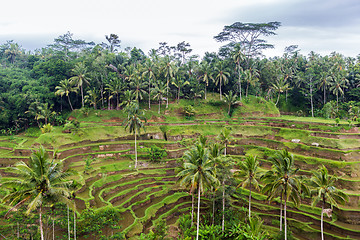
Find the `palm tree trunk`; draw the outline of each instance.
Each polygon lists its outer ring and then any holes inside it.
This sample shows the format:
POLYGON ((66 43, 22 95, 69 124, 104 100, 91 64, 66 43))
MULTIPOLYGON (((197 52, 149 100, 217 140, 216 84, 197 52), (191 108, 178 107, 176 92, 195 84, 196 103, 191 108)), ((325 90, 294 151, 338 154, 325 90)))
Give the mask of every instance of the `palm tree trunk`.
POLYGON ((83 87, 81 84, 81 90, 82 104, 83 109, 84 107, 84 100, 83 91, 83 87))
POLYGON ((223 188, 222 203, 223 207, 222 205, 223 208, 222 211, 223 209, 222 214, 222 232, 224 232, 224 225, 225 219, 224 221, 225 213, 225 180, 222 181, 223 188))
POLYGON ((277 102, 276 100, 275 106, 278 104, 280 96, 280 91, 278 94, 277 102))
POLYGON ((199 238, 199 229, 200 213, 200 185, 198 188, 198 202, 197 217, 197 229, 196 240, 200 239, 199 238))
POLYGON ((241 85, 241 78, 240 69, 240 65, 238 70, 239 80, 238 78, 239 82, 239 92, 240 102, 242 100, 241 85))
POLYGON ((324 199, 322 204, 321 219, 321 239, 324 240, 323 227, 323 214, 325 203, 324 199))
POLYGON ((323 100, 324 98, 324 106, 326 102, 326 90, 325 85, 323 90, 324 96, 323 100))
POLYGON ((212 225, 214 225, 214 221, 215 211, 215 188, 213 188, 213 202, 212 217, 212 225))
POLYGON ((169 94, 169 79, 167 79, 167 95, 166 108, 168 108, 168 104, 169 94))
POLYGON ((230 102, 229 105, 228 114, 230 117, 231 104, 230 102))
POLYGON ((180 86, 178 89, 178 99, 177 103, 179 103, 180 95, 180 86))
POLYGON ((205 95, 204 99, 206 100, 206 96, 207 90, 206 92, 207 89, 205 84, 205 93, 204 97, 205 95))
POLYGON ((192 208, 191 213, 191 228, 193 226, 193 222, 194 208, 194 196, 193 192, 191 192, 192 198, 192 206, 191 210, 192 208))
POLYGON ((149 78, 149 85, 148 89, 149 99, 148 101, 149 109, 151 109, 151 104, 150 106, 151 102, 151 96, 150 91, 151 83, 150 79, 152 78, 149 78))
POLYGON ((136 126, 135 129, 135 135, 134 133, 135 137, 135 170, 137 167, 137 146, 136 139, 137 141, 136 136, 136 126))
POLYGON ((73 107, 71 103, 69 95, 67 95, 68 101, 72 111, 73 111, 73 107))
POLYGON ((287 240, 287 213, 286 209, 287 207, 287 203, 286 190, 285 192, 285 196, 284 211, 284 239, 287 240))
POLYGON ((220 89, 220 100, 222 100, 222 93, 221 84, 221 80, 219 80, 219 83, 220 87, 219 85, 220 89))
POLYGON ((68 240, 70 240, 71 239, 70 234, 70 221, 69 217, 70 219, 69 214, 69 206, 67 206, 67 214, 68 228, 68 240))
POLYGON ((159 105, 158 112, 160 115, 161 104, 161 100, 159 100, 159 105))
POLYGON ((39 213, 39 224, 40 230, 41 240, 44 240, 43 228, 42 219, 42 207, 40 204, 39 213))
POLYGON ((76 240, 76 212, 74 208, 74 240, 76 240))
POLYGON ((280 229, 279 229, 281 233, 282 229, 282 222, 283 218, 282 213, 283 213, 282 208, 282 191, 281 191, 280 206, 280 229))
POLYGON ((251 217, 251 180, 250 178, 249 192, 250 190, 249 195, 249 220, 251 217))
POLYGON ((248 93, 249 81, 247 82, 246 93, 246 99, 248 95, 248 93))

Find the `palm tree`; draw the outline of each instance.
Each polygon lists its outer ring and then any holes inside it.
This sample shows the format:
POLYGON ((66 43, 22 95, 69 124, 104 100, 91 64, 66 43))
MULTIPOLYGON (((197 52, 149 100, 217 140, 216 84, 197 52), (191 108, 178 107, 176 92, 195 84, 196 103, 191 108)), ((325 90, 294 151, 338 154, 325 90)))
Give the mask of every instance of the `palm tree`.
POLYGON ((160 115, 161 104, 163 97, 166 93, 166 89, 167 89, 166 85, 162 81, 158 81, 155 85, 156 86, 152 89, 152 93, 154 94, 153 98, 158 100, 159 105, 158 112, 160 115))
POLYGON ((86 67, 84 63, 80 62, 81 63, 77 63, 72 71, 75 76, 71 77, 70 80, 75 82, 75 85, 79 88, 80 88, 82 100, 82 107, 84 107, 84 98, 83 89, 85 84, 89 84, 89 80, 86 67))
POLYGON ((290 84, 286 83, 286 79, 285 79, 281 77, 282 78, 278 78, 275 83, 272 83, 272 87, 271 87, 274 91, 278 92, 278 95, 277 100, 275 104, 275 106, 277 105, 279 101, 280 95, 282 93, 287 89, 288 89, 289 85, 290 84))
POLYGON ((337 107, 338 109, 338 105, 339 95, 343 95, 344 93, 344 89, 348 87, 347 86, 348 81, 345 77, 341 78, 337 77, 333 77, 331 82, 330 83, 330 91, 332 91, 332 93, 336 95, 337 103, 337 107))
POLYGON ((242 49, 240 44, 236 44, 235 46, 235 50, 233 54, 233 59, 236 65, 236 67, 238 71, 238 79, 239 91, 239 95, 240 101, 242 100, 242 96, 241 91, 242 91, 241 86, 241 78, 242 74, 240 73, 244 70, 243 69, 241 66, 241 62, 243 62, 246 57, 245 56, 243 53, 242 49))
POLYGON ((255 86, 256 82, 258 82, 259 78, 259 71, 257 69, 251 68, 246 70, 245 69, 244 75, 246 83, 247 81, 246 94, 246 98, 248 95, 248 91, 249 85, 255 86))
POLYGON ((302 189, 306 187, 300 180, 300 178, 296 175, 299 169, 294 167, 294 159, 293 154, 289 153, 286 149, 279 151, 275 153, 274 157, 270 158, 270 160, 272 163, 272 169, 266 172, 262 177, 264 183, 263 192, 269 194, 268 200, 271 200, 276 196, 280 195, 280 231, 282 231, 282 201, 284 198, 284 226, 285 240, 287 239, 287 221, 286 217, 287 209, 287 201, 291 198, 297 207, 300 203, 300 194, 302 189))
POLYGON ((73 81, 71 81, 68 79, 64 79, 59 82, 59 86, 56 86, 55 88, 56 90, 55 95, 59 95, 62 97, 64 94, 67 98, 71 109, 73 112, 73 107, 71 103, 70 98, 69 96, 71 92, 77 92, 78 88, 73 85, 75 85, 73 81))
POLYGON ((129 128, 129 132, 134 134, 135 144, 135 168, 137 168, 137 144, 136 142, 137 138, 137 134, 141 132, 142 127, 145 131, 144 122, 146 123, 146 119, 143 111, 139 109, 139 107, 138 103, 133 104, 135 103, 129 105, 126 109, 126 110, 128 114, 127 119, 124 121, 125 129, 129 128))
POLYGON ((321 72, 320 75, 320 80, 319 89, 322 88, 323 90, 323 104, 327 103, 326 102, 326 90, 332 79, 332 77, 327 74, 329 73, 325 72, 321 72))
POLYGON ((164 76, 165 76, 167 80, 166 84, 167 90, 167 97, 166 108, 168 108, 169 90, 169 83, 170 79, 174 76, 174 71, 175 67, 169 56, 165 56, 164 61, 163 59, 163 64, 162 71, 164 72, 164 76))
POLYGON ((122 82, 120 78, 116 77, 112 79, 111 79, 109 83, 106 84, 105 90, 109 92, 109 100, 108 98, 109 104, 109 108, 110 106, 110 102, 114 95, 116 95, 116 108, 118 111, 119 107, 119 96, 122 91, 124 87, 122 82))
POLYGON ((225 184, 232 176, 233 175, 231 171, 234 165, 234 160, 230 157, 222 155, 220 155, 214 160, 215 164, 215 168, 216 174, 217 179, 221 182, 222 188, 222 232, 224 232, 225 220, 225 184))
POLYGON ((228 80, 228 78, 230 75, 228 68, 225 67, 223 62, 221 61, 220 61, 216 64, 215 69, 216 76, 215 79, 216 80, 215 82, 216 86, 219 85, 220 95, 220 100, 222 100, 222 91, 221 86, 227 84, 228 80))
POLYGON ((149 99, 148 103, 149 105, 149 109, 151 108, 150 104, 151 94, 151 80, 153 80, 153 82, 156 78, 154 71, 155 71, 156 67, 155 63, 149 59, 147 59, 144 65, 144 69, 145 69, 142 74, 142 77, 146 77, 147 76, 149 80, 148 85, 148 91, 149 99))
POLYGON ((230 114, 231 110, 231 107, 239 102, 238 101, 237 102, 236 95, 235 95, 232 90, 231 91, 230 89, 229 94, 224 94, 224 102, 228 104, 228 115, 231 116, 230 114))
POLYGON ((210 79, 214 81, 214 79, 212 75, 211 68, 210 64, 208 62, 204 61, 200 64, 199 69, 199 79, 202 79, 203 82, 205 82, 205 94, 204 98, 206 99, 206 90, 209 84, 209 81, 210 79))
POLYGON ((126 109, 131 105, 137 103, 135 99, 135 97, 132 91, 128 90, 127 89, 124 93, 123 91, 122 102, 121 101, 120 106, 124 107, 126 109))
POLYGON ((143 79, 139 76, 137 74, 134 78, 134 80, 130 82, 130 86, 137 102, 139 103, 142 98, 143 100, 143 94, 146 94, 146 91, 144 90, 146 87, 146 83, 141 80, 143 79))
POLYGON ((184 161, 183 165, 183 169, 177 175, 180 179, 180 185, 191 186, 191 193, 194 189, 198 189, 198 197, 197 220, 197 231, 196 240, 200 239, 199 238, 200 211, 200 205, 201 193, 203 193, 206 187, 209 187, 213 184, 218 182, 215 176, 214 165, 209 156, 209 150, 201 144, 196 144, 193 148, 185 152, 183 156, 184 161))
POLYGON ((87 102, 91 105, 89 106, 93 105, 95 111, 97 108, 97 102, 101 100, 100 98, 100 100, 98 99, 99 97, 97 90, 94 88, 92 89, 91 89, 87 91, 87 95, 85 97, 85 102, 87 102))
POLYGON ((312 205, 313 207, 319 202, 321 202, 322 209, 321 212, 321 239, 324 240, 323 227, 323 217, 325 205, 327 202, 331 205, 338 206, 338 203, 344 204, 348 200, 348 196, 342 191, 338 189, 334 186, 335 182, 338 179, 334 176, 328 174, 328 169, 324 166, 322 166, 317 170, 312 171, 312 176, 309 182, 309 185, 311 189, 311 196, 313 196, 312 205))
POLYGON ((172 85, 173 85, 178 89, 177 98, 177 103, 179 103, 181 88, 185 86, 191 84, 187 81, 185 81, 182 77, 178 75, 178 76, 172 78, 172 83, 171 81, 172 85))
POLYGON ((12 192, 11 192, 4 197, 3 201, 8 202, 12 205, 14 205, 9 211, 9 212, 14 210, 28 202, 26 214, 28 214, 38 208, 39 213, 39 221, 41 240, 44 240, 42 217, 42 208, 47 203, 62 202, 72 206, 74 205, 69 200, 70 194, 69 187, 72 181, 66 179, 73 174, 71 171, 62 171, 62 162, 54 159, 50 159, 44 148, 41 146, 38 151, 34 152, 29 159, 28 164, 22 161, 15 164, 14 167, 10 167, 9 170, 16 175, 16 178, 7 179, 2 182, 2 186, 6 187, 10 187, 17 190, 12 192))
POLYGON ((237 172, 237 176, 241 179, 242 183, 237 186, 240 187, 240 186, 244 188, 248 186, 249 186, 249 219, 251 219, 251 195, 252 187, 253 187, 258 190, 259 190, 259 185, 257 180, 259 176, 259 168, 258 170, 259 163, 256 157, 251 155, 250 156, 246 156, 245 160, 239 163, 239 171, 237 172))
POLYGON ((225 157, 227 153, 227 147, 230 142, 231 142, 232 138, 231 134, 230 136, 231 130, 228 128, 224 127, 220 133, 218 137, 219 141, 220 141, 220 143, 224 145, 224 153, 225 157))

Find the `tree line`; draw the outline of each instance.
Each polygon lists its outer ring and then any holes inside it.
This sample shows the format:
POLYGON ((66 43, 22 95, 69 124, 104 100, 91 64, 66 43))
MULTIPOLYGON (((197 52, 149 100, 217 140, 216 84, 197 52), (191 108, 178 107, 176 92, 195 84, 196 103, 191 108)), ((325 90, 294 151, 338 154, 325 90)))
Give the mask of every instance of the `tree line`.
POLYGON ((267 58, 262 55, 262 50, 275 47, 261 38, 276 34, 276 29, 282 24, 275 22, 258 24, 237 22, 229 26, 225 26, 223 31, 213 38, 217 41, 227 43, 216 52, 206 52, 202 58, 192 54, 191 45, 184 41, 174 46, 161 42, 157 48, 153 48, 146 55, 141 49, 134 47, 127 47, 122 51, 120 38, 115 34, 105 36, 106 41, 101 43, 88 42, 73 38, 73 34, 69 32, 56 38, 53 43, 41 49, 28 52, 12 40, 0 45, 0 124, 3 133, 11 133, 35 124, 45 124, 49 121, 54 124, 60 124, 64 122, 63 114, 77 108, 90 107, 96 109, 120 109, 128 102, 135 100, 144 107, 151 108, 151 104, 159 104, 158 112, 164 101, 168 109, 169 100, 178 102, 180 98, 194 99, 205 98, 208 92, 219 92, 221 101, 224 94, 230 94, 240 101, 250 95, 255 95, 274 102, 281 111, 295 113, 306 116, 357 119, 359 112, 360 59, 344 56, 335 52, 325 56, 312 52, 306 56, 294 45, 286 47, 282 56, 267 58))

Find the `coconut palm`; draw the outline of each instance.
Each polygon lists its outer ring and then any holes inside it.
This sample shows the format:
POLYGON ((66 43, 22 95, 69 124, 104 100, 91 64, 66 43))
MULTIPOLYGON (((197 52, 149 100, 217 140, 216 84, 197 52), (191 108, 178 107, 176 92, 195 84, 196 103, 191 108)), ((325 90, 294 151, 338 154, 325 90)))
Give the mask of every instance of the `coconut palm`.
POLYGON ((16 178, 7 179, 2 182, 2 186, 11 188, 17 190, 7 194, 3 199, 4 202, 8 202, 13 206, 9 211, 9 212, 27 203, 27 209, 26 214, 30 214, 34 210, 38 209, 39 213, 39 224, 41 240, 44 240, 42 213, 43 206, 49 203, 62 202, 73 207, 73 205, 69 200, 70 194, 69 187, 72 181, 66 179, 73 174, 71 171, 62 171, 62 162, 54 159, 50 159, 44 148, 41 146, 38 151, 34 152, 29 159, 28 163, 21 161, 15 164, 14 167, 10 167, 9 171, 16 175, 16 178))
POLYGON ((137 138, 137 134, 140 133, 141 129, 145 130, 144 123, 145 122, 146 124, 146 119, 144 115, 144 111, 140 110, 139 107, 138 103, 131 103, 126 109, 126 110, 128 114, 123 124, 125 125, 125 131, 128 127, 129 128, 129 132, 134 134, 135 144, 135 168, 137 168, 137 141, 136 143, 137 138))
POLYGON ((251 68, 244 71, 244 77, 247 84, 246 91, 246 98, 248 95, 248 91, 249 85, 255 86, 259 79, 259 71, 257 69, 251 68))
POLYGON ((334 77, 333 77, 331 82, 330 80, 330 89, 329 89, 332 93, 336 95, 337 105, 337 109, 338 107, 339 95, 343 95, 344 93, 344 89, 347 88, 348 81, 345 77, 339 78, 341 77, 334 77))
POLYGON ((201 81, 205 82, 205 92, 204 97, 206 100, 206 95, 207 91, 206 90, 209 84, 209 80, 215 81, 212 75, 211 67, 209 63, 205 61, 203 61, 199 66, 199 80, 203 80, 201 81))
POLYGON ((193 148, 185 152, 183 156, 184 161, 183 168, 177 175, 180 179, 180 184, 184 186, 190 186, 191 192, 197 188, 198 194, 197 223, 197 229, 196 240, 200 239, 199 238, 200 210, 201 193, 203 193, 206 187, 209 187, 213 184, 218 182, 215 176, 214 165, 209 156, 209 150, 201 144, 196 144, 193 148))
POLYGON ((148 85, 148 92, 149 98, 148 102, 149 106, 149 110, 151 108, 150 104, 151 94, 151 80, 155 81, 156 77, 155 73, 156 67, 155 63, 149 59, 148 58, 144 64, 144 70, 142 74, 142 77, 148 77, 149 80, 148 85))
POLYGON ((215 67, 215 75, 216 73, 215 82, 216 86, 219 85, 220 96, 220 100, 222 100, 222 85, 226 85, 228 82, 228 78, 230 75, 230 71, 229 73, 228 67, 227 69, 222 61, 217 62, 217 63, 215 67))
POLYGON ((167 88, 164 82, 160 81, 159 80, 156 84, 155 82, 155 86, 152 90, 153 95, 154 94, 153 98, 158 100, 159 105, 158 112, 160 115, 161 103, 163 99, 163 97, 166 93, 166 90, 167 88))
POLYGON ((321 87, 323 90, 323 104, 327 103, 326 102, 326 90, 328 87, 332 79, 332 77, 326 72, 321 72, 319 78, 320 76, 320 83, 318 88, 320 89, 321 87))
POLYGON ((313 195, 312 206, 314 206, 321 201, 321 239, 324 240, 323 227, 323 219, 324 209, 327 202, 332 206, 338 206, 338 203, 344 204, 348 200, 348 196, 342 191, 336 188, 334 185, 337 179, 335 176, 328 174, 328 170, 325 166, 321 166, 319 169, 312 171, 312 176, 309 182, 309 185, 311 189, 311 197, 313 195))
POLYGON ((97 108, 97 104, 99 100, 100 102, 98 91, 94 88, 92 89, 91 89, 87 91, 87 95, 85 97, 85 102, 87 102, 91 105, 90 106, 92 105, 95 111, 97 108))
POLYGON ((248 186, 249 186, 249 219, 251 219, 251 197, 252 187, 253 187, 258 190, 259 190, 259 185, 257 180, 259 177, 259 168, 258 170, 259 163, 256 157, 256 156, 249 155, 241 162, 239 164, 239 171, 237 171, 237 176, 241 179, 241 183, 237 186, 240 187, 240 186, 244 188, 248 186))
POLYGON ((289 85, 290 84, 286 83, 286 79, 281 77, 277 79, 275 83, 272 83, 272 87, 271 88, 275 91, 273 92, 278 92, 278 95, 277 100, 275 104, 276 106, 278 103, 280 98, 280 94, 287 90, 289 86, 289 85))
POLYGON ((80 62, 75 65, 74 69, 72 69, 72 73, 76 76, 71 77, 69 81, 73 81, 78 88, 80 88, 82 100, 82 107, 84 107, 84 96, 83 91, 84 85, 89 84, 89 80, 90 80, 88 76, 86 67, 84 63, 80 62))
POLYGON ((177 76, 172 78, 172 83, 171 81, 172 85, 173 85, 178 89, 177 94, 177 103, 179 103, 180 96, 181 90, 181 88, 187 85, 191 85, 190 84, 189 82, 184 80, 181 76, 177 75, 177 76))
POLYGON ((233 59, 236 65, 236 69, 238 70, 238 79, 239 91, 239 95, 240 101, 242 100, 242 96, 241 91, 242 91, 241 86, 241 80, 243 69, 241 66, 241 62, 242 62, 246 59, 245 54, 244 54, 240 44, 236 44, 234 48, 233 59))
POLYGON ((300 204, 300 195, 302 188, 306 188, 305 187, 300 180, 300 178, 296 175, 299 169, 294 167, 294 158, 292 154, 287 151, 287 149, 276 152, 274 156, 269 159, 272 163, 272 168, 263 175, 262 179, 265 185, 263 188, 263 192, 269 195, 268 199, 271 200, 276 196, 280 195, 281 200, 280 204, 280 231, 282 231, 282 201, 284 198, 284 226, 285 240, 287 239, 287 215, 286 217, 287 209, 287 203, 289 199, 293 200, 296 206, 300 204))
POLYGON ((232 140, 232 136, 230 135, 231 131, 229 128, 224 127, 218 136, 218 140, 219 138, 220 143, 224 145, 224 155, 228 154, 227 153, 227 147, 228 145, 231 141, 232 140))
POLYGON ((109 104, 109 108, 110 106, 110 102, 113 97, 116 96, 116 108, 118 111, 119 107, 119 98, 120 94, 122 91, 124 87, 124 85, 121 80, 120 78, 116 77, 112 79, 106 85, 105 90, 109 92, 109 100, 108 98, 109 104))
POLYGON ((141 80, 143 79, 138 75, 136 75, 133 80, 133 81, 130 82, 130 86, 137 102, 139 103, 143 98, 143 94, 146 94, 146 90, 145 92, 146 86, 147 84, 141 80))
POLYGON ((230 114, 231 112, 231 107, 239 102, 238 101, 237 102, 236 95, 235 95, 231 89, 228 94, 224 94, 224 101, 228 106, 228 115, 231 116, 230 114))
POLYGON ((70 98, 69 96, 71 92, 75 92, 76 93, 78 89, 75 85, 73 81, 71 81, 68 79, 64 79, 59 82, 59 86, 56 86, 55 88, 56 90, 55 95, 63 97, 61 96, 65 95, 67 98, 71 109, 73 112, 73 107, 71 103, 70 98))
POLYGON ((171 60, 169 56, 165 56, 165 57, 162 64, 163 65, 162 70, 166 79, 167 79, 166 85, 167 91, 167 97, 166 108, 168 108, 169 90, 169 84, 170 80, 174 75, 174 71, 175 67, 173 62, 171 60))

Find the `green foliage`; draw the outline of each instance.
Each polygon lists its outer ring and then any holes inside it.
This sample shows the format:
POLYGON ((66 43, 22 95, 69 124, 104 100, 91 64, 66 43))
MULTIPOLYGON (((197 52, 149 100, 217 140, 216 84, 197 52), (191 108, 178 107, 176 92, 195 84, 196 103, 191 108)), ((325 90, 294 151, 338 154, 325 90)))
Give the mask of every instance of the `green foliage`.
POLYGON ((163 134, 164 139, 167 141, 167 134, 169 129, 167 125, 161 125, 159 128, 160 130, 163 134))
POLYGON ((45 133, 49 133, 53 130, 53 126, 49 123, 44 125, 43 125, 41 129, 40 129, 43 134, 45 133))
POLYGON ((75 131, 79 130, 80 126, 80 122, 78 120, 74 119, 70 121, 66 121, 66 122, 63 129, 64 132, 77 132, 75 131))
POLYGON ((183 112, 186 117, 189 118, 195 116, 196 112, 195 108, 191 105, 186 105, 184 108, 183 112))
MULTIPOLYGON (((91 208, 87 208, 82 212, 78 222, 78 231, 86 237, 101 239, 117 239, 117 238, 105 238, 111 236, 114 230, 120 229, 118 222, 120 221, 121 217, 120 213, 114 208, 110 208, 102 209, 95 211, 91 208), (105 230, 110 228, 110 231, 105 230)), ((123 240, 125 238, 118 238, 123 240)), ((118 234, 122 236, 122 234, 118 234)))
POLYGON ((154 162, 159 162, 162 158, 167 156, 166 150, 162 148, 155 145, 152 145, 148 150, 149 154, 148 156, 151 161, 154 162))

